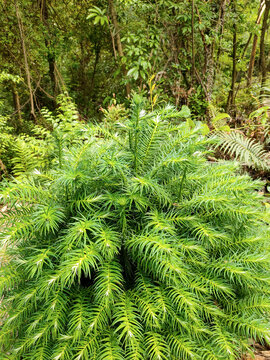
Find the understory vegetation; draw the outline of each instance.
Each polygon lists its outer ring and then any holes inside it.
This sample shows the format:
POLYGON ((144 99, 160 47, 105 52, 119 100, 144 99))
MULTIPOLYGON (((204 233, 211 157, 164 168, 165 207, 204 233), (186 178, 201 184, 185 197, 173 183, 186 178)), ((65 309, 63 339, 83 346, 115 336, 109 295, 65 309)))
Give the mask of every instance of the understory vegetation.
POLYGON ((239 163, 225 160, 211 161, 218 138, 207 134, 205 123, 189 120, 186 108, 179 111, 170 105, 151 111, 145 111, 143 99, 135 94, 128 116, 121 117, 122 110, 118 109, 118 122, 107 121, 96 125, 81 123, 72 104, 66 103, 66 114, 60 111, 57 116, 44 109, 43 114, 53 130, 46 141, 50 152, 47 166, 38 166, 8 182, 2 181, 1 201, 10 210, 1 220, 4 230, 2 234, 2 253, 5 259, 1 267, 1 289, 2 293, 0 343, 4 359, 75 360, 133 360, 137 359, 162 360, 196 359, 211 360, 233 360, 248 352, 251 340, 269 343, 269 210, 260 191, 264 183, 244 175, 239 163))
POLYGON ((170 104, 174 104, 179 109, 185 106, 189 108, 191 120, 202 120, 212 131, 222 127, 226 133, 219 133, 223 147, 218 149, 217 158, 237 158, 255 178, 262 178, 269 184, 269 68, 269 22, 270 0, 211 0, 156 1, 134 0, 67 0, 63 1, 45 0, 14 0, 10 1, 0 0, 0 18, 4 34, 0 39, 0 57, 2 66, 0 74, 0 176, 11 174, 16 176, 35 167, 36 163, 44 157, 48 157, 47 149, 42 149, 43 140, 48 136, 51 128, 44 124, 43 109, 55 112, 59 106, 59 96, 64 93, 73 99, 78 109, 77 115, 81 122, 102 122, 106 118, 117 119, 128 111, 133 91, 148 99, 150 110, 170 104))

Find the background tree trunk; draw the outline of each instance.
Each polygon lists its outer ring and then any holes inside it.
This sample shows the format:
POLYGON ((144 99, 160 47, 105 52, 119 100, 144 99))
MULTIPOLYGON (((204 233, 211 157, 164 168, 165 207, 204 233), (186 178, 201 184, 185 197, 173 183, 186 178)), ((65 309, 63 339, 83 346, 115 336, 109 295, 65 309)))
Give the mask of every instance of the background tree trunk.
POLYGON ((215 83, 217 73, 218 73, 220 66, 220 61, 219 63, 220 56, 222 49, 221 42, 223 35, 224 31, 224 27, 226 11, 227 2, 229 3, 230 0, 226 0, 221 3, 219 19, 220 23, 219 31, 218 36, 217 52, 216 59, 216 64, 214 74, 214 81, 215 83))
POLYGON ((265 55, 265 37, 267 29, 269 25, 268 18, 269 18, 270 4, 270 0, 266 0, 266 5, 262 27, 261 33, 260 48, 260 66, 262 79, 261 84, 261 93, 263 92, 263 88, 265 85, 266 80, 267 76, 266 62, 265 55))
POLYGON ((192 0, 192 83, 194 83, 195 77, 195 47, 194 30, 194 22, 195 4, 195 0, 192 0))
MULTIPOLYGON (((237 27, 236 20, 233 25, 233 51, 232 55, 233 61, 232 75, 231 88, 229 92, 227 103, 227 113, 230 109, 230 108, 234 107, 235 97, 235 86, 237 74, 236 70, 237 58, 237 27)), ((236 12, 236 5, 234 0, 233 2, 233 10, 235 14, 236 12)))
POLYGON ((14 84, 12 84, 12 91, 14 107, 15 111, 18 115, 19 123, 21 126, 22 122, 21 109, 20 100, 16 85, 14 84))
POLYGON ((17 1, 15 1, 16 16, 17 18, 20 35, 22 49, 23 51, 24 60, 27 83, 29 91, 30 102, 31 110, 31 114, 34 120, 35 121, 36 121, 36 117, 34 104, 33 93, 31 83, 31 77, 28 62, 27 52, 25 44, 25 41, 24 30, 20 13, 19 7, 17 1))
MULTIPOLYGON (((118 25, 117 15, 114 4, 113 0, 109 0, 109 5, 111 17, 115 32, 114 37, 115 35, 116 40, 117 48, 120 59, 122 59, 124 55, 121 39, 120 34, 119 23, 118 25)), ((128 82, 126 85, 126 90, 127 96, 130 96, 131 88, 130 90, 130 85, 128 82)), ((127 75, 127 72, 126 68, 124 64, 122 64, 122 69, 124 77, 128 76, 127 75)))
MULTIPOLYGON (((249 64, 247 79, 247 87, 250 87, 252 83, 252 77, 254 68, 256 52, 257 48, 258 39, 258 35, 256 33, 254 36, 251 54, 249 64)), ((259 25, 261 21, 261 19, 265 10, 265 0, 261 0, 259 12, 256 24, 259 25)))
POLYGON ((56 63, 54 51, 52 50, 51 45, 49 38, 50 29, 49 22, 48 23, 49 18, 48 5, 47 0, 38 0, 39 2, 41 16, 41 20, 43 24, 47 30, 47 34, 45 34, 44 39, 45 45, 47 49, 47 57, 49 68, 49 74, 53 93, 53 97, 56 98, 57 94, 57 83, 55 71, 55 61, 56 63))

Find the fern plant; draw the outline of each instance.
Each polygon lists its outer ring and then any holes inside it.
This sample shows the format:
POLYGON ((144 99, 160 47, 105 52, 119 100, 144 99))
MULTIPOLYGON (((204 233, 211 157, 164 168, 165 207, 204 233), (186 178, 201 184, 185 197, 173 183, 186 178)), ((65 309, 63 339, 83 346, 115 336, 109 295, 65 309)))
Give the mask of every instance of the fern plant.
POLYGON ((12 174, 15 176, 26 176, 33 171, 38 168, 48 168, 50 162, 51 152, 53 151, 53 147, 51 141, 51 136, 50 132, 44 129, 37 126, 32 130, 35 132, 35 136, 21 135, 14 139, 11 149, 13 155, 10 160, 12 167, 12 174))
POLYGON ((62 160, 59 167, 45 173, 38 172, 27 179, 19 179, 2 187, 1 198, 10 208, 9 214, 3 218, 2 246, 6 261, 2 264, 0 281, 2 294, 0 341, 3 353, 11 360, 136 360, 172 360, 189 359, 218 360, 237 359, 240 353, 248 350, 250 338, 269 342, 269 219, 258 190, 262 183, 237 174, 237 166, 231 162, 208 163, 205 156, 210 139, 203 135, 204 127, 198 122, 192 129, 187 121, 173 126, 171 120, 177 118, 180 113, 171 107, 149 113, 143 111, 140 99, 135 96, 130 118, 121 137, 100 127, 90 126, 84 130, 84 139, 80 144, 64 143, 62 151, 62 160))
POLYGON ((63 94, 57 97, 58 106, 57 110, 54 114, 45 108, 40 111, 43 117, 41 121, 42 125, 34 125, 24 124, 24 130, 17 134, 13 128, 7 125, 10 119, 6 117, 0 116, 0 174, 19 176, 29 176, 34 170, 44 170, 50 167, 57 166, 61 160, 62 150, 67 143, 72 144, 83 140, 84 129, 78 120, 78 113, 74 104, 67 95, 63 94), (52 133, 48 128, 53 128, 52 133))
POLYGON ((1 175, 7 171, 6 168, 8 167, 10 158, 10 149, 12 142, 13 144, 14 136, 12 132, 12 127, 8 126, 8 118, 1 115, 0 116, 0 175, 1 175))
POLYGON ((270 153, 266 151, 264 145, 254 139, 245 136, 242 132, 238 131, 231 131, 229 132, 219 132, 217 135, 220 141, 219 148, 223 151, 239 161, 244 165, 253 168, 261 170, 269 171, 270 167, 270 153))
MULTIPOLYGON (((219 139, 218 147, 226 154, 242 163, 242 165, 247 166, 251 169, 262 171, 268 173, 270 170, 270 153, 268 150, 270 138, 269 137, 269 126, 268 122, 269 114, 269 106, 263 106, 259 101, 259 108, 250 114, 249 119, 242 128, 245 131, 236 130, 232 130, 227 125, 227 129, 219 128, 215 128, 216 131, 214 136, 219 139)), ((228 114, 220 114, 224 116, 228 114)))

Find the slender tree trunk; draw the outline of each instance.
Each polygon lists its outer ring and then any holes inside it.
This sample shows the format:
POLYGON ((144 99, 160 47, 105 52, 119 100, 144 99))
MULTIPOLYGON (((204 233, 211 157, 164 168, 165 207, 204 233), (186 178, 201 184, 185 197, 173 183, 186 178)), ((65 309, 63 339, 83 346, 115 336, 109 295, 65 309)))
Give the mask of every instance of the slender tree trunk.
POLYGON ((192 0, 192 82, 194 82, 195 78, 195 47, 194 30, 194 24, 195 6, 195 0, 192 0))
POLYGON ((94 90, 95 90, 95 80, 97 69, 97 68, 99 61, 100 57, 100 53, 101 47, 100 49, 100 44, 97 44, 95 47, 95 60, 94 64, 93 71, 90 83, 90 89, 92 101, 95 102, 96 98, 96 94, 94 90))
MULTIPOLYGON (((233 27, 233 51, 232 55, 233 61, 232 75, 231 88, 229 92, 227 103, 227 110, 228 112, 231 107, 234 107, 234 102, 235 98, 234 93, 235 95, 235 86, 237 74, 236 72, 237 54, 237 27, 236 22, 234 22, 233 27)), ((234 0, 233 4, 233 8, 234 14, 236 11, 236 5, 234 0)))
MULTIPOLYGON (((214 83, 215 83, 217 72, 218 74, 219 68, 219 60, 221 52, 222 47, 221 46, 221 41, 223 36, 225 19, 227 1, 225 1, 221 3, 219 19, 220 25, 219 33, 218 38, 217 50, 216 63, 214 74, 214 83)), ((229 3, 229 0, 228 1, 229 3)))
POLYGON ((261 33, 260 48, 260 66, 262 78, 261 85, 261 93, 263 92, 263 88, 265 85, 266 80, 267 76, 266 62, 265 55, 265 37, 267 29, 269 25, 268 20, 270 8, 270 0, 266 0, 266 5, 262 27, 261 33))
MULTIPOLYGON (((109 30, 112 42, 112 46, 113 50, 114 59, 117 60, 117 53, 116 49, 115 40, 111 27, 109 25, 109 30)), ((108 20, 108 24, 110 22, 110 18, 108 14, 107 16, 108 20)))
POLYGON ((250 87, 252 82, 252 77, 254 68, 256 52, 258 40, 258 37, 256 33, 254 36, 252 48, 251 54, 248 71, 247 82, 247 87, 250 87))
MULTIPOLYGON (((44 39, 45 45, 47 49, 47 57, 49 68, 49 73, 54 99, 57 95, 57 83, 55 71, 55 55, 51 48, 50 42, 47 38, 45 33, 44 39)), ((48 24, 49 16, 47 0, 41 0, 39 4, 40 8, 41 20, 48 32, 48 34, 50 29, 49 26, 49 22, 48 24)))
POLYGON ((214 84, 214 75, 215 71, 214 66, 214 45, 212 44, 213 45, 208 47, 207 56, 207 70, 206 85, 208 102, 211 102, 212 95, 214 84))
MULTIPOLYGON (((217 60, 215 63, 215 57, 216 41, 213 39, 211 46, 209 47, 208 56, 208 69, 207 74, 208 72, 207 81, 207 85, 209 96, 210 100, 211 99, 214 86, 215 82, 216 74, 217 65, 218 67, 217 60)), ((215 33, 219 34, 220 37, 223 31, 225 13, 227 4, 230 0, 221 0, 219 10, 218 20, 215 29, 215 33)))
MULTIPOLYGON (((258 12, 257 18, 256 20, 256 24, 259 24, 261 20, 264 10, 265 4, 265 0, 261 0, 260 2, 260 6, 258 12)), ((236 83, 238 83, 237 89, 236 89, 235 93, 234 98, 236 98, 238 92, 241 86, 242 73, 240 72, 237 73, 236 83)), ((246 44, 241 54, 240 59, 241 60, 243 60, 249 45, 252 39, 252 35, 251 33, 246 44)), ((235 99, 234 100, 235 102, 235 99)))
MULTIPOLYGON (((49 51, 47 56, 49 67, 49 73, 51 81, 53 93, 54 98, 56 98, 57 94, 57 84, 55 70, 55 55, 53 54, 49 51)), ((48 44, 47 40, 44 42, 48 44)), ((47 44, 46 46, 48 46, 47 44)))
MULTIPOLYGON (((109 5, 111 17, 115 32, 115 35, 114 35, 116 39, 117 48, 120 59, 122 59, 124 55, 122 44, 121 40, 120 33, 119 25, 117 19, 117 15, 114 4, 113 0, 109 0, 109 5)), ((127 96, 130 96, 131 89, 130 88, 130 84, 127 83, 126 86, 126 92, 127 96)), ((126 68, 124 64, 121 64, 122 68, 122 72, 126 78, 127 72, 126 68)))
MULTIPOLYGON (((249 65, 247 77, 247 87, 250 87, 252 83, 252 77, 254 68, 256 52, 257 48, 258 39, 258 35, 256 34, 255 33, 253 40, 252 50, 251 53, 249 65)), ((265 10, 265 0, 261 0, 259 12, 258 17, 256 23, 258 25, 260 24, 262 16, 265 10)))
POLYGON ((34 120, 35 121, 36 121, 36 117, 34 104, 33 93, 31 83, 31 77, 28 62, 27 52, 25 44, 24 28, 23 27, 21 16, 18 4, 16 0, 15 1, 16 16, 17 18, 20 35, 21 40, 21 44, 23 52, 25 68, 26 75, 27 79, 27 83, 29 91, 30 101, 31 110, 31 114, 34 120))
MULTIPOLYGON (((215 69, 217 65, 214 58, 216 45, 214 38, 210 45, 207 44, 206 39, 205 33, 201 30, 200 31, 201 35, 204 46, 204 51, 205 51, 204 55, 205 61, 203 73, 206 78, 204 79, 205 83, 206 98, 208 102, 211 102, 212 94, 215 82, 215 74, 216 70, 215 69)), ((221 0, 218 17, 214 31, 219 34, 223 31, 222 29, 224 22, 224 18, 227 4, 230 0, 221 0)), ((201 21, 199 11, 197 6, 196 8, 197 14, 199 18, 199 21, 201 21)), ((212 29, 209 29, 210 33, 212 29)))
MULTIPOLYGON (((199 26, 199 29, 201 36, 204 48, 204 65, 202 74, 204 77, 207 69, 207 45, 205 35, 202 29, 199 26)), ((198 7, 196 5, 195 7, 199 22, 201 23, 202 22, 198 7)), ((195 73, 196 75, 196 70, 195 73)))
POLYGON ((16 85, 14 84, 12 84, 12 88, 13 100, 15 112, 18 114, 19 123, 22 124, 21 108, 19 95, 17 89, 16 85))

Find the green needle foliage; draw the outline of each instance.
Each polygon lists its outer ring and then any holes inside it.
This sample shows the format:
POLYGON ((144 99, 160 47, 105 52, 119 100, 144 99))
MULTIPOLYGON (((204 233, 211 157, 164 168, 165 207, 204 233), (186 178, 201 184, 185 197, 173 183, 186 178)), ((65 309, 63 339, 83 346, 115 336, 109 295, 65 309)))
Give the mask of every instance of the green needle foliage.
POLYGON ((121 137, 105 128, 92 126, 84 128, 83 140, 73 144, 65 143, 61 151, 61 162, 47 173, 37 172, 7 185, 2 191, 2 199, 10 208, 9 214, 3 218, 2 246, 6 249, 5 260, 1 268, 1 288, 3 296, 0 337, 2 352, 11 360, 166 360, 192 359, 215 360, 237 359, 240 353, 247 351, 250 338, 262 341, 269 341, 270 282, 269 277, 269 235, 267 214, 259 190, 261 183, 237 174, 237 166, 231 162, 210 163, 205 159, 210 139, 204 136, 204 126, 198 122, 192 129, 187 121, 172 126, 179 114, 172 106, 150 113, 143 112, 141 99, 134 96, 131 117, 121 127, 121 137))

